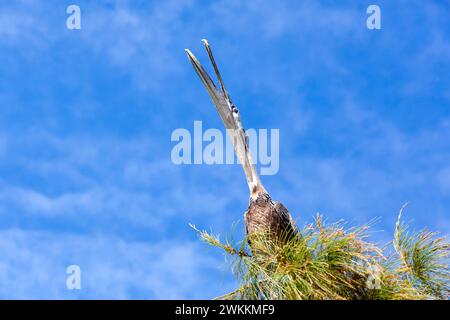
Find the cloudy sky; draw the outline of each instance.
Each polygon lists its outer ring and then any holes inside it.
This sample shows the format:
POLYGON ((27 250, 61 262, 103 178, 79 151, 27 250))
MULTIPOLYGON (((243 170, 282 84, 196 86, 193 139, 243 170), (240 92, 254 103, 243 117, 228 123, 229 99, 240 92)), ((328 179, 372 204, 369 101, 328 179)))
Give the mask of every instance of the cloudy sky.
POLYGON ((200 39, 207 38, 212 45, 227 87, 240 111, 246 128, 280 128, 280 169, 276 175, 262 177, 272 197, 283 202, 301 225, 311 222, 318 211, 330 222, 345 219, 355 226, 379 217, 372 239, 383 243, 391 237, 399 208, 409 201, 404 217, 417 229, 424 227, 450 233, 450 4, 444 1, 215 1, 208 4, 201 1, 44 1, 1 1, 0 11, 0 298, 124 299, 129 298, 213 298, 237 286, 223 255, 200 242, 188 224, 229 236, 233 222, 238 222, 237 235, 242 234, 242 215, 248 204, 248 193, 243 172, 237 165, 174 165, 171 160, 171 134, 177 127, 192 130, 195 119, 203 121, 203 128, 223 128, 213 105, 183 51, 189 47, 206 66, 210 67, 200 39), (66 289, 66 267, 73 264, 81 267, 82 290, 66 289), (73 3, 81 7, 81 30, 66 29, 66 8, 73 3), (367 7, 371 4, 381 6, 382 30, 367 30, 367 7))

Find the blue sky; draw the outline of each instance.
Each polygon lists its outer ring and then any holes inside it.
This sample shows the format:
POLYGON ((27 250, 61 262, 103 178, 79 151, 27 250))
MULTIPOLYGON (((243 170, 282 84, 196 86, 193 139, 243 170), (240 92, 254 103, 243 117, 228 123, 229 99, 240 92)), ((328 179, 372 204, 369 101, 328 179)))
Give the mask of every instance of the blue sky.
POLYGON ((444 1, 218 1, 208 4, 198 1, 0 1, 0 298, 124 299, 129 298, 212 298, 234 288, 236 283, 221 253, 200 243, 188 222, 222 235, 229 234, 233 222, 240 221, 249 201, 243 171, 236 165, 173 165, 170 158, 172 131, 177 128, 192 129, 194 120, 202 120, 204 128, 222 128, 219 117, 186 56, 183 48, 190 48, 205 65, 209 67, 200 39, 209 38, 226 84, 248 128, 280 128, 280 169, 277 175, 261 177, 272 197, 283 202, 300 224, 309 223, 318 211, 330 221, 345 219, 355 225, 380 217, 373 240, 384 242, 391 237, 399 208, 409 201, 404 217, 416 228, 428 227, 449 234, 450 222, 450 6, 444 1), (66 266, 79 264, 82 274, 82 290, 66 290, 66 266), (366 29, 366 8, 370 3, 381 6, 382 30, 366 29), (72 3, 81 6, 81 30, 66 29, 66 7, 72 3))

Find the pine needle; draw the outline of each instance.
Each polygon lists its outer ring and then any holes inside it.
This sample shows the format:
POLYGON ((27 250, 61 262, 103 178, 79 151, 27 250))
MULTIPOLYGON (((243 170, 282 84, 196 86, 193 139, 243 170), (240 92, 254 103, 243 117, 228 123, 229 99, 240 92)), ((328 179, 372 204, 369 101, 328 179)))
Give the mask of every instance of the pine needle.
POLYGON ((301 230, 296 237, 286 243, 274 241, 273 237, 265 233, 252 234, 251 239, 246 238, 236 244, 227 240, 221 242, 220 237, 191 226, 203 241, 212 246, 221 248, 227 256, 232 258, 234 271, 240 285, 236 290, 215 299, 293 299, 297 300, 402 299, 449 299, 450 279, 448 264, 450 246, 444 237, 438 237, 438 233, 426 231, 412 232, 400 221, 405 205, 400 210, 392 243, 394 254, 386 255, 387 248, 379 248, 376 244, 366 241, 368 226, 345 229, 342 222, 328 225, 324 223, 322 216, 317 215, 315 223, 301 230), (247 245, 251 240, 251 248, 247 245))

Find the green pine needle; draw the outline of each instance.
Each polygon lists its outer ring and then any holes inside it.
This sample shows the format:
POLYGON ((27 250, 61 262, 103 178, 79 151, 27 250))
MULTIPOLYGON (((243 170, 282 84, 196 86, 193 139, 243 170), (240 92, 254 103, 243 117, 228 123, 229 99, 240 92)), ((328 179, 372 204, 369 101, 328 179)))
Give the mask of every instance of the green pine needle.
POLYGON ((333 299, 337 300, 360 299, 448 299, 450 295, 450 275, 448 265, 450 246, 443 237, 438 237, 436 233, 424 230, 420 232, 410 232, 400 219, 405 206, 400 211, 392 244, 394 249, 392 254, 384 253, 390 248, 382 248, 366 240, 368 227, 345 229, 343 223, 327 225, 322 221, 322 217, 318 215, 315 222, 305 228, 294 238, 286 243, 276 242, 268 233, 253 234, 250 239, 245 239, 238 243, 228 241, 222 242, 219 237, 198 229, 191 225, 203 241, 212 246, 221 248, 227 256, 232 258, 234 272, 240 284, 236 290, 216 299, 289 299, 302 300, 333 299), (251 248, 247 245, 250 240, 251 248))

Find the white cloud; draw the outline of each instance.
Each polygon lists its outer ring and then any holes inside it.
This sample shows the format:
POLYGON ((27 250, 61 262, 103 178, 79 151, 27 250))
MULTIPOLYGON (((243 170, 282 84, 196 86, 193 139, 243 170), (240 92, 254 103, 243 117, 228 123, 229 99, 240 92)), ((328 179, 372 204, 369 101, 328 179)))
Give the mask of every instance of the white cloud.
MULTIPOLYGON (((79 136, 57 137, 32 130, 19 136, 9 136, 9 143, 5 150, 9 158, 0 165, 5 170, 11 166, 19 166, 24 175, 38 179, 41 183, 37 185, 29 185, 19 182, 5 181, 0 184, 0 213, 7 221, 14 211, 16 220, 25 221, 31 219, 53 219, 68 226, 73 225, 81 226, 85 222, 89 222, 89 230, 107 230, 107 224, 119 221, 127 223, 122 229, 144 228, 164 234, 170 231, 170 223, 176 221, 186 226, 190 222, 205 221, 206 226, 228 220, 233 221, 241 219, 247 200, 244 177, 239 166, 206 167, 186 166, 180 167, 171 163, 169 154, 159 154, 157 142, 150 138, 135 138, 131 139, 109 138, 88 139, 79 136), (232 215, 220 215, 236 204, 236 199, 242 202, 242 211, 232 215), (198 182, 204 173, 211 172, 207 186, 198 182), (196 176, 191 176, 191 172, 197 172, 196 176)), ((108 231, 115 233, 117 229, 108 231)), ((170 144, 169 136, 166 143, 170 144)))
POLYGON ((0 231, 0 249, 2 256, 0 263, 0 297, 8 299, 69 299, 73 298, 116 299, 139 298, 144 299, 211 298, 222 293, 234 284, 230 281, 225 285, 221 285, 219 281, 211 284, 210 275, 215 274, 219 276, 221 272, 218 268, 223 262, 221 258, 211 258, 209 254, 205 254, 202 244, 188 241, 180 242, 164 240, 155 243, 126 241, 103 234, 88 236, 28 231, 11 229, 0 231), (73 291, 66 289, 66 267, 72 264, 80 265, 82 291, 73 291))
MULTIPOLYGON (((184 56, 183 47, 198 46, 194 51, 202 50, 199 39, 208 35, 217 52, 224 74, 238 75, 228 78, 233 97, 244 96, 250 104, 242 108, 245 119, 256 119, 263 125, 282 128, 280 175, 262 179, 275 199, 285 203, 295 217, 301 212, 301 224, 318 210, 333 220, 344 218, 360 223, 381 214, 387 225, 394 223, 399 207, 406 201, 412 201, 407 215, 419 212, 423 223, 434 229, 448 228, 448 142, 450 133, 447 119, 414 133, 408 132, 376 110, 369 111, 356 88, 345 81, 353 72, 346 58, 340 57, 344 45, 367 46, 359 41, 367 31, 364 24, 365 8, 354 5, 344 8, 307 2, 293 6, 275 1, 266 3, 226 1, 191 6, 191 2, 171 1, 146 4, 144 8, 133 6, 131 1, 111 1, 109 7, 90 3, 82 6, 82 31, 69 34, 64 28, 65 12, 37 1, 29 1, 19 10, 9 7, 0 13, 0 43, 13 46, 23 45, 22 55, 34 62, 37 55, 54 48, 53 43, 66 44, 81 60, 92 55, 110 67, 109 73, 119 71, 133 79, 141 89, 160 89, 166 87, 182 87, 176 97, 169 97, 163 89, 160 100, 177 99, 187 108, 199 104, 196 98, 201 95, 206 103, 197 109, 199 116, 213 116, 211 105, 199 82, 193 91, 189 85, 195 75, 184 56), (296 52, 277 52, 273 45, 284 42, 295 47, 296 52), (315 104, 328 97, 335 105, 328 109, 315 104), (316 149, 303 152, 309 139, 318 145, 316 149), (314 135, 320 128, 323 134, 316 140, 314 135), (318 91, 305 93, 305 87, 318 91), (182 70, 190 77, 184 80, 182 70)), ((151 246, 131 240, 119 240, 114 223, 132 233, 141 226, 147 229, 150 237, 159 232, 170 232, 175 224, 195 223, 202 227, 229 231, 229 222, 241 219, 247 204, 248 194, 241 168, 225 166, 177 167, 170 163, 169 141, 157 130, 146 131, 147 136, 121 138, 101 136, 84 128, 82 133, 70 131, 64 135, 29 130, 0 133, 0 168, 11 174, 0 177, 0 214, 2 223, 32 228, 38 231, 0 230, 0 250, 5 258, 0 261, 0 283, 7 284, 0 297, 72 297, 64 290, 64 266, 73 262, 71 257, 83 264, 92 298, 127 297, 137 292, 154 297, 205 297, 206 293, 196 293, 195 288, 208 289, 202 267, 221 265, 198 253, 201 245, 168 240, 151 246), (81 221, 76 230, 90 234, 86 236, 46 233, 48 221, 70 227, 76 218, 81 221)), ((404 68, 412 72, 410 94, 429 88, 432 65, 428 60, 446 61, 446 35, 436 32, 429 43, 404 62, 404 68)), ((82 82, 75 72, 64 77, 77 88, 82 84, 88 89, 78 90, 85 104, 74 107, 76 117, 90 114, 93 106, 103 108, 89 81, 82 82)), ((403 31, 398 25, 396 32, 380 34, 380 44, 386 54, 405 53, 403 31)), ((179 123, 183 106, 166 103, 174 109, 151 112, 149 119, 162 127, 171 121, 179 123)), ((64 124, 60 114, 46 114, 39 121, 64 124)), ((61 108, 58 104, 37 99, 34 104, 61 108)), ((48 83, 34 83, 40 93, 49 91, 48 83)), ((176 229, 180 238, 185 239, 184 230, 176 229)), ((443 25, 439 22, 431 26, 436 31, 443 25)), ((441 17, 430 11, 428 18, 441 17)), ((4 68, 18 68, 13 64, 5 64, 4 68)))

